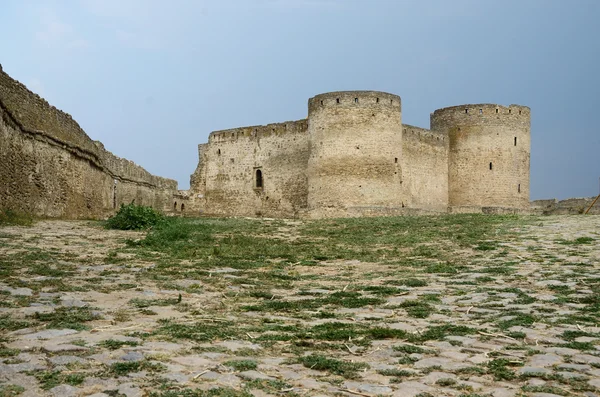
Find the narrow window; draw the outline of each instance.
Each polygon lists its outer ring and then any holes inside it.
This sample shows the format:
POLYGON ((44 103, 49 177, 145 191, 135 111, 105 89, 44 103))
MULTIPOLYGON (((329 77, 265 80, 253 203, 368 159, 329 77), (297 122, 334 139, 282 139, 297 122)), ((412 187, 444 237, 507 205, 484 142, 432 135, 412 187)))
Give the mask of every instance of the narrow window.
POLYGON ((496 108, 496 114, 500 113, 499 112, 499 109, 496 108))
POLYGON ((185 206, 183 202, 181 205, 181 211, 182 213, 185 209, 185 206))
POLYGON ((390 104, 393 104, 393 99, 391 99, 390 102, 390 104))
POLYGON ((511 114, 511 109, 509 109, 509 114, 511 114))
POLYGON ((338 98, 336 98, 336 103, 339 104, 340 103, 340 99, 338 98))
POLYGON ((358 98, 355 98, 354 101, 357 105, 359 101, 358 102, 358 98))
POLYGON ((468 114, 468 109, 465 109, 465 114, 468 114))
POLYGON ((255 175, 256 179, 255 180, 255 187, 258 188, 263 188, 263 178, 262 171, 259 169, 257 169, 255 175))
POLYGON ((519 109, 519 115, 523 114, 522 113, 521 109, 520 111, 519 109))
POLYGON ((521 191, 521 186, 522 185, 518 184, 518 193, 522 192, 521 191))
POLYGON ((394 161, 396 163, 398 163, 398 158, 395 158, 394 161))
POLYGON ((177 211, 177 202, 175 202, 174 205, 174 211, 177 211))
POLYGON ((514 137, 514 146, 517 146, 517 137, 514 137))
POLYGON ((379 98, 376 98, 376 103, 379 103, 379 98))
POLYGON ((490 162, 489 165, 489 169, 492 170, 493 168, 492 162, 490 162))
POLYGON ((320 103, 322 107, 324 103, 322 99, 320 102, 320 103))
POLYGON ((220 156, 221 155, 221 151, 219 148, 217 151, 217 155, 220 156))

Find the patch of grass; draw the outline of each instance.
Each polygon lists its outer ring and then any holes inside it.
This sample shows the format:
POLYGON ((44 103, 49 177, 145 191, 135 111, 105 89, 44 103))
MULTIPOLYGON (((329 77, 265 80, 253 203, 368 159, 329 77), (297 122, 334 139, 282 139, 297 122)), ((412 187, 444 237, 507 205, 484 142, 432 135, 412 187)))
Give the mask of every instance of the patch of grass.
POLYGON ((419 346, 412 345, 408 345, 404 344, 406 345, 400 345, 394 346, 391 348, 395 351, 396 351, 408 354, 415 354, 413 353, 422 354, 430 354, 433 352, 430 350, 426 349, 419 346))
POLYGON ((256 361, 252 360, 231 360, 223 363, 223 365, 230 367, 237 371, 243 371, 254 370, 258 367, 256 361))
POLYGON ((40 383, 40 387, 45 390, 53 389, 52 388, 61 384, 68 384, 72 386, 76 386, 81 384, 85 379, 85 374, 81 373, 75 373, 63 374, 59 371, 39 371, 31 373, 31 375, 35 376, 40 383))
POLYGON ((12 384, 2 384, 4 385, 0 385, 0 397, 10 397, 17 396, 21 394, 25 391, 25 388, 21 386, 12 384))
POLYGON ((429 328, 425 331, 419 334, 412 334, 408 335, 408 340, 411 342, 421 342, 431 340, 443 340, 447 336, 451 335, 460 336, 468 335, 477 333, 476 329, 471 327, 456 325, 448 324, 444 324, 446 325, 434 326, 429 328))
POLYGON ((520 326, 527 327, 533 324, 537 319, 537 317, 531 314, 518 312, 507 313, 507 316, 511 316, 511 319, 501 321, 497 323, 498 327, 504 330, 510 328, 514 326, 520 326))
POLYGON ((219 388, 209 389, 211 390, 189 389, 190 388, 181 389, 150 392, 150 397, 253 397, 253 394, 243 390, 237 390, 229 388, 219 388))
POLYGON ((406 278, 408 279, 393 280, 389 282, 391 284, 404 286, 411 287, 422 287, 427 285, 427 281, 421 279, 411 278, 406 278))
POLYGON ((562 240, 558 241, 559 244, 568 245, 580 245, 591 244, 594 240, 593 238, 589 237, 580 237, 573 240, 562 240))
POLYGON ((33 225, 34 221, 33 217, 29 214, 22 212, 17 211, 10 209, 0 209, 0 226, 29 226, 33 225))
POLYGON ((134 341, 121 341, 112 339, 108 339, 108 340, 101 341, 98 345, 99 346, 104 347, 110 350, 116 350, 121 348, 124 346, 138 346, 139 344, 138 342, 134 341))
POLYGON ((27 328, 33 325, 31 322, 17 319, 10 315, 8 314, 0 316, 0 330, 11 331, 19 330, 20 329, 27 328))
POLYGON ((207 322, 203 322, 180 324, 168 319, 161 319, 157 322, 161 325, 153 331, 153 335, 162 337, 166 339, 175 341, 179 339, 184 339, 202 342, 211 341, 217 339, 226 339, 236 337, 243 332, 234 322, 223 322, 217 323, 207 322))
POLYGON ((429 304, 423 300, 407 300, 398 305, 398 306, 406 310, 408 315, 412 317, 419 318, 426 318, 435 311, 434 307, 429 304))
POLYGON ((435 384, 444 387, 453 386, 457 384, 457 382, 455 379, 451 378, 441 378, 436 381, 435 384))
POLYGON ((307 368, 322 371, 327 371, 333 374, 342 376, 345 378, 352 379, 358 377, 358 371, 369 368, 368 364, 364 363, 353 363, 348 361, 333 359, 335 358, 329 358, 325 356, 316 354, 312 354, 312 355, 300 357, 297 361, 302 364, 307 368))
POLYGON ((565 390, 555 386, 548 385, 534 386, 529 385, 525 385, 520 388, 525 392, 532 393, 545 393, 554 395, 567 396, 571 395, 571 393, 565 390))
POLYGON ((414 372, 398 369, 385 369, 383 370, 378 370, 377 373, 384 376, 391 376, 399 378, 404 377, 409 377, 414 375, 414 372))
POLYGON ((53 329, 67 329, 84 330, 88 328, 84 323, 94 320, 99 318, 97 314, 93 313, 89 307, 61 307, 50 313, 44 313, 36 312, 32 317, 37 320, 42 322, 46 322, 46 328, 53 329))
POLYGON ((108 369, 108 373, 113 376, 125 376, 129 374, 142 371, 155 372, 163 372, 167 369, 164 365, 156 363, 152 363, 143 359, 142 361, 128 362, 117 362, 110 365, 108 369))
POLYGON ((167 306, 174 305, 180 303, 182 299, 180 293, 178 298, 153 299, 147 299, 135 298, 130 300, 129 303, 133 306, 137 308, 142 309, 147 308, 153 306, 167 306))
POLYGON ((521 366, 522 364, 511 362, 510 360, 503 358, 499 358, 488 362, 487 367, 488 373, 492 374, 496 380, 512 380, 516 378, 516 372, 510 367, 517 366, 521 366))
POLYGON ((133 203, 126 205, 122 204, 116 214, 105 222, 105 227, 109 229, 128 230, 138 230, 147 229, 158 224, 158 223, 164 219, 163 215, 159 212, 151 207, 139 205, 133 203))

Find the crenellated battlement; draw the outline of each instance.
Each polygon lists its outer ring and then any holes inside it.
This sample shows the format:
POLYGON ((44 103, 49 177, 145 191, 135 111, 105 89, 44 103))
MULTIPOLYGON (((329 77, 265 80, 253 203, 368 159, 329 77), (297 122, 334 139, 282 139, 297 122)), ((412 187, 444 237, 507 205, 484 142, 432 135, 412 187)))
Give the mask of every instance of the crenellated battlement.
POLYGON ((275 135, 296 134, 306 133, 308 126, 308 119, 302 119, 302 120, 273 123, 265 125, 260 125, 235 128, 215 131, 210 134, 208 139, 209 143, 220 143, 233 142, 243 138, 252 139, 257 139, 264 137, 275 135))
POLYGON ((530 122, 530 108, 526 106, 514 105, 505 106, 494 104, 468 104, 464 105, 454 106, 435 110, 430 116, 430 125, 432 130, 442 130, 448 127, 462 125, 520 125, 530 122))
POLYGON ((375 91, 341 91, 337 92, 323 93, 309 99, 308 104, 309 119, 311 114, 318 112, 323 109, 339 108, 350 109, 368 109, 372 110, 383 109, 397 111, 401 112, 401 100, 400 96, 383 92, 375 91))
POLYGON ((438 144, 443 146, 447 144, 448 135, 447 134, 418 127, 406 124, 403 124, 403 141, 412 140, 416 140, 433 145, 438 144))

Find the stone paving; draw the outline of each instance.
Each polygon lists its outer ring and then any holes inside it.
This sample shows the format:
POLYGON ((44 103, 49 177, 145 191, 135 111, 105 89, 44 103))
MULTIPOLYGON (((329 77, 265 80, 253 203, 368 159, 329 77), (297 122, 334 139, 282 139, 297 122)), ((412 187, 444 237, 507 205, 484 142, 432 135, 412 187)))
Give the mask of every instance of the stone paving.
MULTIPOLYGON (((540 218, 525 227, 515 239, 500 243, 500 249, 458 252, 469 265, 453 273, 421 274, 427 285, 408 286, 397 293, 385 295, 382 303, 355 308, 335 307, 331 320, 316 309, 309 313, 242 310, 244 293, 257 289, 261 281, 238 283, 244 272, 233 268, 213 268, 206 278, 168 280, 151 277, 155 263, 119 252, 126 239, 142 239, 143 233, 108 231, 91 222, 42 221, 30 228, 0 227, 0 265, 3 258, 35 253, 32 264, 52 260, 47 272, 24 269, 8 274, 4 266, 0 283, 0 396, 90 396, 203 395, 210 390, 222 390, 222 396, 486 396, 600 396, 600 297, 600 216, 555 216, 540 218), (294 334, 295 330, 333 323, 364 330, 346 339, 298 340, 281 336, 294 334), (214 331, 194 328, 197 324, 207 324, 226 333, 203 339, 156 332, 167 320, 198 333, 214 331), (344 373, 297 361, 299 357, 321 354, 344 363, 355 364, 358 369, 344 373), (410 315, 408 302, 414 302, 425 299, 432 312, 428 316, 410 315), (65 328, 72 313, 89 316, 81 320, 83 327, 65 328), (364 334, 379 326, 389 334, 365 340, 364 334), (44 319, 54 313, 64 313, 64 318, 44 319), (442 333, 429 336, 434 328, 442 333), (261 332, 260 323, 270 327, 261 332), (45 260, 45 251, 54 255, 45 260)), ((392 269, 358 261, 331 261, 319 266, 298 266, 293 274, 312 275, 291 282, 291 287, 271 290, 272 298, 290 301, 329 296, 336 291, 345 291, 352 282, 374 284, 391 276, 392 269)))

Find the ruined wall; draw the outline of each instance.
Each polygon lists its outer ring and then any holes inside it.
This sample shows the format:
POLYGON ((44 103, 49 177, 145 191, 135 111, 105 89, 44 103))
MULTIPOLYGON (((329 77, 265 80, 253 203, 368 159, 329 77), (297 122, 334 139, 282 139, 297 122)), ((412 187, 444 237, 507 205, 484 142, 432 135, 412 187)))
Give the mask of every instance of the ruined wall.
POLYGON ((404 124, 403 129, 403 167, 404 204, 411 208, 418 208, 435 211, 446 211, 448 206, 448 155, 449 141, 447 135, 421 128, 404 124))
POLYGON ((208 144, 199 146, 200 163, 191 178, 190 200, 193 210, 215 215, 269 216, 282 217, 298 217, 306 208, 307 186, 306 166, 308 158, 307 120, 301 120, 260 126, 244 127, 210 133, 208 144), (262 186, 257 185, 257 172, 262 176, 262 186))
POLYGON ((103 217, 114 211, 121 203, 128 203, 135 199, 136 203, 150 205, 160 209, 170 209, 172 191, 176 190, 176 181, 153 176, 142 168, 127 160, 119 158, 106 151, 100 143, 92 141, 69 115, 55 108, 0 70, 0 208, 9 208, 32 213, 41 216, 77 218, 103 217))
POLYGON ((310 155, 308 163, 308 205, 309 217, 318 217, 358 215, 362 212, 371 213, 380 208, 384 213, 391 208, 402 208, 402 139, 401 100, 399 96, 381 92, 363 91, 351 91, 329 93, 315 96, 309 100, 308 128, 310 143, 310 155))
POLYGON ((508 107, 491 104, 457 106, 436 110, 431 116, 431 130, 449 135, 449 166, 448 170, 449 205, 457 207, 485 207, 528 208, 529 204, 530 136, 530 109, 524 106, 512 105, 508 107))
POLYGON ((531 202, 531 210, 535 213, 547 215, 567 215, 582 214, 589 210, 588 214, 593 215, 600 215, 600 199, 596 200, 598 197, 588 197, 586 198, 573 198, 562 200, 553 199, 539 200, 535 200, 531 202))

